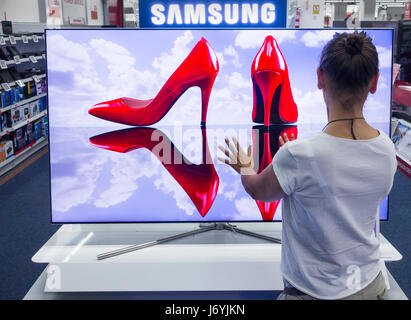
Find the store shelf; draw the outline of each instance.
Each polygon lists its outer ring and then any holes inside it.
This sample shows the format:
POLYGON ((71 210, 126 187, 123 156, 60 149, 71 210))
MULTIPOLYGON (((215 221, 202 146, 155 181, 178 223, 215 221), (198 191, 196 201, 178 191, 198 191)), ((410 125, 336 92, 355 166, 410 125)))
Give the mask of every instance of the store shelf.
POLYGON ((44 93, 43 94, 37 95, 33 97, 26 99, 22 100, 4 108, 0 109, 0 115, 5 112, 12 109, 26 104, 37 100, 41 98, 46 96, 48 94, 44 93))
MULTIPOLYGON (((0 34, 0 46, 17 46, 22 55, 8 60, 1 60, 0 68, 6 70, 14 65, 19 70, 18 66, 22 65, 23 70, 27 66, 35 67, 36 71, 31 71, 25 75, 26 78, 15 81, 0 83, 0 90, 4 91, 10 88, 21 86, 23 89, 30 81, 38 82, 38 80, 46 78, 43 61, 47 58, 44 53, 45 45, 44 41, 45 39, 44 33, 39 35, 35 26, 30 24, 23 24, 21 28, 13 23, 13 30, 18 31, 14 34, 0 34), (42 71, 37 71, 39 69, 42 71)), ((47 138, 43 137, 38 140, 17 151, 8 159, 0 163, 0 176, 4 174, 15 167, 42 148, 47 144, 47 138)), ((5 128, 0 133, 0 139, 5 140, 10 140, 10 137, 3 137, 12 133, 16 130, 25 126, 30 123, 40 119, 47 115, 47 109, 29 118, 16 123, 10 128, 5 128)), ((45 92, 26 99, 18 101, 4 108, 0 108, 0 114, 7 112, 12 112, 14 108, 26 105, 32 102, 38 100, 48 95, 45 92)))
POLYGON ((410 129, 411 127, 411 123, 406 120, 407 119, 397 118, 393 117, 392 126, 393 124, 392 138, 395 144, 397 161, 398 163, 398 170, 400 171, 409 178, 411 178, 411 161, 410 154, 408 146, 410 141, 409 136, 411 133, 410 129), (404 151, 404 143, 406 148, 404 151), (405 139, 405 142, 402 140, 405 139))
POLYGON ((404 157, 397 153, 398 170, 400 171, 409 178, 411 178, 411 163, 404 158, 404 157))
POLYGON ((33 122, 41 118, 46 115, 47 115, 47 110, 45 110, 30 118, 19 123, 12 127, 12 131, 16 130, 26 125, 31 122, 33 122))
POLYGON ((31 122, 33 122, 41 118, 46 115, 47 115, 47 110, 45 110, 30 118, 25 120, 18 123, 12 127, 11 128, 7 128, 1 132, 0 133, 0 137, 5 136, 3 135, 9 134, 14 131, 26 125, 31 122))
POLYGON ((411 107, 411 83, 407 83, 403 82, 405 83, 399 83, 393 86, 393 95, 392 99, 396 102, 408 107, 411 107))
MULTIPOLYGON (((30 81, 34 80, 33 77, 28 77, 24 79, 22 79, 20 80, 24 83, 26 83, 30 81)), ((11 87, 15 86, 18 84, 14 81, 12 82, 6 83, 11 87)), ((46 74, 42 74, 37 76, 38 79, 41 79, 46 77, 46 74)), ((1 83, 0 85, 1 87, 1 83)))
POLYGON ((16 154, 12 156, 6 160, 0 163, 0 176, 12 169, 25 160, 35 153, 40 150, 48 144, 48 141, 46 137, 42 137, 30 145, 27 146, 16 154))
MULTIPOLYGON (((3 37, 4 38, 5 44, 1 44, 4 45, 10 45, 10 37, 8 36, 3 35, 3 36, 0 35, 0 37, 3 37), (6 43, 9 42, 9 44, 6 43)), ((17 41, 23 41, 23 37, 21 36, 14 36, 14 39, 17 41)), ((33 35, 27 35, 26 37, 28 41, 34 41, 33 39, 33 35)), ((44 35, 40 35, 42 36, 37 36, 38 40, 43 40, 45 39, 44 35)))
MULTIPOLYGON (((20 61, 20 63, 16 64, 17 63, 13 60, 6 60, 5 62, 7 66, 7 67, 16 65, 27 62, 31 62, 30 58, 21 58, 20 61)), ((35 57, 37 61, 45 58, 45 56, 43 56, 43 53, 42 55, 34 56, 35 57)))
MULTIPOLYGON (((44 53, 45 47, 45 41, 44 30, 38 31, 37 24, 19 24, 13 23, 14 34, 0 34, 0 46, 15 46, 21 54, 8 60, 0 60, 0 68, 6 71, 11 67, 16 67, 17 72, 29 68, 35 68, 25 72, 25 78, 9 82, 0 81, 0 91, 7 91, 19 87, 25 88, 29 82, 37 82, 41 79, 45 79, 46 77, 44 60, 45 62, 46 57, 44 53)), ((42 137, 38 140, 19 150, 6 160, 0 163, 0 176, 4 174, 15 167, 47 144, 47 138, 42 137)), ((20 121, 9 128, 3 128, 4 130, 0 132, 0 138, 2 142, 10 140, 11 136, 6 137, 20 128, 24 131, 26 125, 42 118, 47 115, 47 109, 24 120, 20 121)), ((0 109, 0 115, 8 112, 7 117, 16 108, 29 104, 42 98, 46 97, 47 93, 42 93, 35 96, 18 101, 6 107, 0 109)), ((15 80, 9 76, 7 80, 15 80)))

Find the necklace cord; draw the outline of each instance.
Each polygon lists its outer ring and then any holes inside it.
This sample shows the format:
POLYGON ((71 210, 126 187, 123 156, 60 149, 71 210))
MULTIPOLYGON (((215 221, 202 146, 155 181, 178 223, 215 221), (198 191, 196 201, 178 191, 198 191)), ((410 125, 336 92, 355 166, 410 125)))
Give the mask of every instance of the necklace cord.
POLYGON ((351 120, 351 134, 354 140, 357 140, 356 136, 355 136, 353 128, 354 120, 358 119, 362 119, 365 120, 364 117, 356 117, 352 118, 345 118, 333 120, 327 123, 325 127, 321 130, 324 131, 328 126, 328 125, 334 122, 340 121, 344 121, 351 120))

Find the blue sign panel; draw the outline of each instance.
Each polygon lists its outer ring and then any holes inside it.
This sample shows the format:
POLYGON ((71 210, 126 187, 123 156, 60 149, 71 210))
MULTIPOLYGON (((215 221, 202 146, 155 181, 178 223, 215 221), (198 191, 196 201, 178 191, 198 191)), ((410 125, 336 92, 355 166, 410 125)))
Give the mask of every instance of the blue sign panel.
POLYGON ((140 27, 145 28, 209 28, 282 28, 286 27, 286 16, 287 0, 261 1, 252 0, 222 1, 193 0, 187 1, 163 0, 145 0, 139 2, 140 27))

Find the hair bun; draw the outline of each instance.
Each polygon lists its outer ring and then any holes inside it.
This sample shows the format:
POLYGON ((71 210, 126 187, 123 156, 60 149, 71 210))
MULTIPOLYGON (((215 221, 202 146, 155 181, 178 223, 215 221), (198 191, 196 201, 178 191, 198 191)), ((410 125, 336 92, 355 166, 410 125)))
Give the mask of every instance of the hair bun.
POLYGON ((364 41, 363 42, 363 37, 362 37, 358 34, 349 34, 345 40, 345 46, 346 52, 352 55, 355 55, 361 53, 364 41))

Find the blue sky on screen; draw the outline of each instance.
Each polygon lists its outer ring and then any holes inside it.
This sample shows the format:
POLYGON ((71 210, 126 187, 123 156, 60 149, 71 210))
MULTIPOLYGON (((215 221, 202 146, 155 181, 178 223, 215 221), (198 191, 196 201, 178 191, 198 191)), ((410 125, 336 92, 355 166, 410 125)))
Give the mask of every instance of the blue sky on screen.
MULTIPOLYGON (((47 53, 50 117, 53 217, 55 221, 173 221, 202 220, 185 192, 150 154, 147 150, 136 150, 125 155, 95 148, 89 144, 88 138, 98 134, 126 127, 89 116, 87 111, 93 104, 121 97, 144 99, 153 98, 168 78, 183 60, 201 37, 205 37, 216 52, 220 63, 220 71, 211 94, 207 120, 208 125, 248 126, 251 130, 252 88, 250 73, 251 63, 267 35, 272 34, 277 40, 288 66, 293 94, 299 110, 299 137, 306 137, 320 131, 327 121, 322 92, 317 89, 316 72, 322 47, 334 34, 336 30, 192 30, 170 30, 164 31, 130 30, 47 30, 47 53)), ((211 220, 260 220, 261 216, 255 203, 242 189, 237 175, 227 166, 215 165, 220 178, 219 193, 206 219, 211 220)), ((390 104, 391 56, 391 30, 367 30, 379 52, 381 76, 377 93, 368 97, 363 114, 372 125, 388 133, 390 104)), ((201 108, 200 89, 191 87, 177 102, 169 112, 155 127, 171 131, 169 136, 173 141, 173 133, 169 126, 177 124, 196 125, 200 123, 201 108)), ((277 209, 275 219, 281 219, 281 208, 277 209)), ((211 153, 216 156, 216 148, 212 147, 211 153)))

